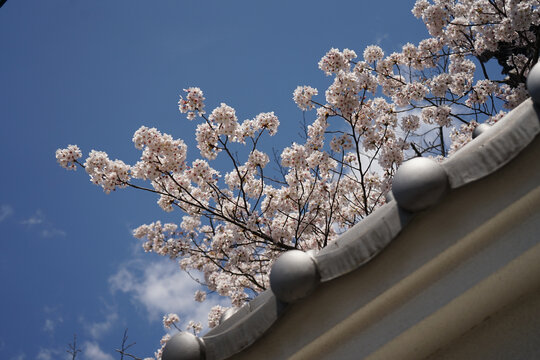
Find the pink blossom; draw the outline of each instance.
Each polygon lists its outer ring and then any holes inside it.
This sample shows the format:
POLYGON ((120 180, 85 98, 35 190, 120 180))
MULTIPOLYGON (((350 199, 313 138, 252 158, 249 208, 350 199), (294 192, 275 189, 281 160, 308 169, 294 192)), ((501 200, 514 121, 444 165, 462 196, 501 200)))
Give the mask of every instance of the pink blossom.
POLYGON ((187 94, 184 100, 181 96, 178 104, 180 113, 187 113, 187 118, 192 121, 195 117, 196 113, 200 115, 205 114, 204 109, 205 105, 204 104, 205 97, 204 99, 203 93, 200 88, 196 87, 192 87, 184 90, 187 94))
POLYGON ((82 153, 77 145, 68 145, 68 147, 64 149, 56 149, 56 158, 58 163, 64 168, 70 170, 76 170, 75 162, 82 157, 82 153))
POLYGON ((92 150, 89 155, 84 164, 86 172, 88 173, 92 182, 102 187, 106 193, 110 193, 110 191, 114 191, 117 187, 121 188, 126 187, 130 177, 130 167, 121 160, 115 160, 113 161, 109 160, 108 155, 104 152, 92 150))
POLYGON ((348 70, 350 61, 351 60, 357 57, 353 50, 346 49, 342 52, 335 48, 332 48, 319 62, 319 68, 324 71, 326 75, 330 75, 333 73, 337 73, 342 70, 348 70))
POLYGON ((200 333, 202 330, 202 325, 200 322, 196 322, 192 320, 191 319, 186 327, 186 330, 191 331, 196 335, 200 333))
POLYGON ((307 86, 298 86, 295 90, 293 94, 293 99, 300 109, 304 110, 308 110, 313 109, 314 105, 311 101, 312 97, 318 94, 317 89, 307 86))
POLYGON ((257 128, 262 129, 266 129, 271 136, 275 135, 277 133, 277 129, 279 125, 279 121, 277 117, 277 116, 274 115, 274 112, 270 112, 268 113, 262 113, 256 116, 255 120, 254 118, 254 123, 257 128))
POLYGON ((197 290, 194 296, 194 300, 198 302, 203 302, 206 298, 206 292, 199 290, 197 290))
POLYGON ((212 307, 208 315, 208 327, 213 328, 218 325, 222 314, 228 309, 219 305, 215 305, 217 306, 212 307))
POLYGON ((383 58, 384 54, 383 50, 378 46, 374 45, 371 45, 365 48, 363 55, 364 59, 367 62, 372 62, 380 60, 383 58))
POLYGON ((170 329, 171 326, 175 323, 179 322, 180 320, 178 315, 174 313, 170 313, 167 315, 163 316, 163 324, 165 328, 170 329))
POLYGON ((216 130, 215 130, 218 135, 225 135, 232 136, 234 135, 238 125, 238 121, 235 112, 233 108, 223 103, 218 107, 219 108, 214 109, 209 117, 209 120, 216 123, 216 130))

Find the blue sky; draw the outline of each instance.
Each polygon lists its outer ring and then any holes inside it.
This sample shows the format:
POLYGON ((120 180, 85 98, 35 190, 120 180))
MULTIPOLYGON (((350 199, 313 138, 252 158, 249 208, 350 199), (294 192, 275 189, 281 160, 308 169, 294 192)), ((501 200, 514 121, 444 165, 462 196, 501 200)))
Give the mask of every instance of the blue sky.
POLYGON ((57 148, 77 143, 86 155, 92 149, 107 151, 111 157, 134 163, 140 155, 131 142, 132 135, 142 124, 182 138, 188 144, 191 161, 196 155, 193 136, 196 123, 187 121, 177 110, 178 97, 184 88, 197 85, 205 92, 208 112, 223 102, 234 107, 240 120, 273 110, 280 119, 280 131, 269 145, 281 149, 297 139, 302 114, 291 99, 297 85, 314 85, 322 95, 329 80, 316 64, 331 47, 354 49, 360 55, 368 44, 379 44, 387 53, 398 50, 405 42, 417 42, 428 34, 422 23, 410 14, 414 1, 243 1, 29 0, 8 0, 0 10, 0 149, 4 166, 0 182, 0 285, 0 359, 62 359, 75 332, 83 352, 80 359, 106 360, 119 358, 114 349, 119 347, 124 329, 129 328, 130 340, 138 343, 129 350, 141 357, 153 355, 164 332, 160 319, 165 312, 178 312, 184 322, 194 317, 203 320, 210 306, 224 301, 214 297, 204 307, 191 300, 196 286, 167 259, 143 253, 139 242, 130 235, 133 228, 156 220, 179 221, 180 213, 164 214, 150 194, 126 190, 107 195, 89 182, 85 171, 67 172, 57 165, 53 154, 57 148))

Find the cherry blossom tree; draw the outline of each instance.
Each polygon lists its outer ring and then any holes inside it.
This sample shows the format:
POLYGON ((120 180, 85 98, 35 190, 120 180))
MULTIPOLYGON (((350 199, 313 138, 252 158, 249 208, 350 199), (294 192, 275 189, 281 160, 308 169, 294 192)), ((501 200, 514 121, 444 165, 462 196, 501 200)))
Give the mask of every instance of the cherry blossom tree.
MULTIPOLYGON (((234 109, 224 103, 207 113, 203 91, 196 87, 187 88, 178 103, 179 109, 189 120, 198 122, 196 136, 199 158, 189 161, 185 142, 152 128, 142 127, 132 136, 135 147, 143 152, 140 159, 134 166, 110 158, 104 152, 92 150, 83 163, 80 148, 74 145, 56 151, 57 161, 67 169, 84 168, 92 181, 108 193, 118 188, 129 187, 157 194, 159 206, 166 212, 177 210, 181 216, 179 224, 155 222, 138 227, 133 235, 142 241, 144 249, 177 260, 182 270, 201 272, 205 289, 194 294, 196 301, 204 301, 208 291, 231 298, 232 306, 237 307, 269 287, 268 276, 271 264, 281 252, 292 249, 309 250, 322 248, 384 203, 394 173, 404 160, 418 155, 441 159, 450 155, 471 140, 472 131, 480 122, 493 123, 528 97, 525 87, 527 74, 537 60, 540 47, 539 0, 417 0, 411 12, 427 26, 430 36, 416 44, 408 43, 398 52, 385 54, 379 46, 368 46, 360 56, 352 50, 330 49, 319 62, 319 68, 334 81, 323 94, 309 86, 299 86, 293 93, 294 102, 312 121, 305 125, 305 137, 276 154, 277 170, 270 170, 271 157, 260 148, 261 139, 278 134, 279 119, 273 112, 260 114, 251 119, 239 121, 234 109), (218 171, 214 164, 229 163, 229 172, 218 171)), ((214 327, 225 308, 217 307, 209 314, 209 326, 214 327)), ((169 326, 179 320, 171 314, 163 320, 169 326)), ((202 325, 191 322, 188 327, 196 333, 202 325)))

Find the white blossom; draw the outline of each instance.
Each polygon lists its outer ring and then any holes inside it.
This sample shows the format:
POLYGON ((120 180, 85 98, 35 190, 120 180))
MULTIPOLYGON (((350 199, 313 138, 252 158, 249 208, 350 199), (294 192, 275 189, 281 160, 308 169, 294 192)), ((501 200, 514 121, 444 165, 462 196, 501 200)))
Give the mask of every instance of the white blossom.
POLYGON ((82 157, 82 153, 77 145, 68 145, 68 147, 64 149, 56 149, 56 158, 58 163, 64 168, 70 170, 76 170, 76 165, 74 164, 78 159, 82 157))
POLYGON ((163 316, 163 324, 165 328, 170 329, 172 325, 180 321, 179 317, 177 314, 173 313, 169 313, 168 315, 163 316))
POLYGON ((305 110, 309 110, 315 107, 312 101, 312 97, 318 94, 318 90, 314 88, 307 86, 298 86, 295 90, 293 94, 293 99, 300 109, 305 110))

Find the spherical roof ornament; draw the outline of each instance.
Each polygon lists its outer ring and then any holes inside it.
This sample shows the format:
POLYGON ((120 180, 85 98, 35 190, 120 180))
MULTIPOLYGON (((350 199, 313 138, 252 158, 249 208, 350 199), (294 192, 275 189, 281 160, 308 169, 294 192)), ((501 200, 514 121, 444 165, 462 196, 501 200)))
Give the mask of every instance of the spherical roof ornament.
POLYGON ((163 350, 162 356, 162 360, 200 360, 204 359, 204 344, 201 339, 188 332, 184 331, 173 336, 167 343, 163 350))
POLYGON ((540 67, 539 63, 536 63, 531 70, 528 75, 527 82, 527 89, 532 99, 535 104, 540 105, 540 67))
POLYGON ((308 254, 299 250, 292 250, 284 253, 276 260, 271 269, 270 276, 270 287, 275 296, 280 300, 287 303, 292 303, 307 296, 316 288, 320 281, 320 276, 314 259, 308 254))
POLYGON ((414 212, 423 210, 435 204, 444 196, 448 189, 448 179, 445 171, 440 164, 431 159, 422 157, 417 157, 403 163, 398 169, 394 177, 392 185, 392 192, 397 203, 403 209, 414 212))
POLYGON ((477 125, 473 131, 472 136, 473 139, 477 138, 479 136, 483 133, 490 128, 490 126, 484 123, 477 125))

